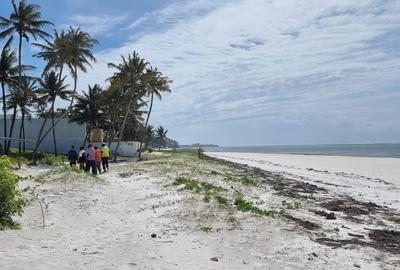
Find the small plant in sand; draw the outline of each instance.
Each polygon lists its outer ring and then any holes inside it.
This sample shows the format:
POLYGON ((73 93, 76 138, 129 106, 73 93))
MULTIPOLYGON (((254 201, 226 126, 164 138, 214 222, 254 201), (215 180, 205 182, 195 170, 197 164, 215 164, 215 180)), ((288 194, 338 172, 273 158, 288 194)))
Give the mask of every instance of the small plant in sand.
POLYGON ((273 212, 258 208, 259 207, 254 206, 252 202, 247 201, 241 197, 237 197, 234 203, 236 207, 239 211, 246 212, 251 212, 255 214, 266 216, 273 216, 273 212))
POLYGON ((11 217, 14 215, 21 215, 23 211, 23 206, 25 205, 25 201, 22 197, 18 189, 17 184, 19 180, 19 177, 13 173, 12 173, 10 168, 11 164, 10 159, 5 156, 0 157, 0 229, 7 228, 18 228, 18 224, 13 221, 11 217))
POLYGON ((207 233, 211 233, 213 231, 212 227, 208 226, 203 226, 199 229, 202 231, 207 233))
POLYGON ((237 223, 238 221, 238 219, 234 216, 230 216, 227 218, 227 222, 233 224, 237 223))
POLYGON ((126 178, 130 177, 133 173, 129 172, 123 172, 119 173, 119 176, 122 178, 126 178))
POLYGON ((298 209, 302 207, 302 203, 298 201, 290 202, 289 202, 285 200, 283 200, 282 203, 281 203, 284 208, 289 209, 298 209))
POLYGON ((224 206, 228 206, 229 204, 229 202, 227 198, 219 195, 216 195, 215 198, 217 200, 218 204, 224 206))

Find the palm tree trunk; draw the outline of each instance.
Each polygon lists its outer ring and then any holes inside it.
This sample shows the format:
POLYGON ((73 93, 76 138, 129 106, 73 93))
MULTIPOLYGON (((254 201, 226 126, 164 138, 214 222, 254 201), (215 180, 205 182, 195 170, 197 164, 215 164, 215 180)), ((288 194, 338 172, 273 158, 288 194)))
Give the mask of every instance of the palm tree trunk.
POLYGON ((66 117, 72 108, 74 100, 76 95, 77 83, 77 66, 74 66, 74 89, 72 95, 71 101, 68 108, 62 116, 58 118, 52 126, 45 132, 44 133, 42 137, 39 136, 37 141, 36 144, 35 148, 33 152, 34 160, 34 164, 36 164, 36 155, 39 147, 43 141, 53 128, 65 117, 66 117))
POLYGON ((142 146, 144 138, 146 137, 147 128, 150 116, 152 110, 154 95, 153 91, 151 94, 151 100, 149 109, 146 120, 144 128, 144 132, 145 131, 142 137, 141 137, 139 149, 139 161, 141 158, 142 146))
MULTIPOLYGON (((5 85, 3 81, 1 84, 2 88, 2 92, 3 110, 3 119, 4 137, 6 138, 7 136, 7 111, 6 104, 5 89, 5 85)), ((4 139, 3 149, 3 153, 6 153, 6 150, 8 141, 7 139, 4 139)))
POLYGON ((17 109, 17 105, 15 105, 13 109, 13 113, 11 121, 11 125, 10 127, 9 134, 8 138, 9 137, 6 150, 6 154, 7 156, 10 150, 12 140, 11 139, 13 132, 14 127, 16 119, 17 109))
POLYGON ((120 132, 118 140, 116 147, 114 151, 114 155, 113 159, 114 163, 117 159, 118 154, 119 150, 119 148, 123 135, 129 113, 131 106, 133 102, 134 98, 132 97, 129 102, 127 109, 125 113, 123 121, 121 125, 120 132))
MULTIPOLYGON (((21 112, 22 114, 20 127, 19 134, 19 139, 21 139, 23 138, 23 129, 24 123, 25 113, 24 109, 21 108, 21 112)), ((22 144, 21 140, 20 140, 18 144, 18 152, 20 156, 21 154, 21 142, 22 144)))
POLYGON ((23 131, 22 129, 23 135, 23 141, 24 139, 23 144, 23 153, 27 152, 26 151, 26 143, 25 138, 26 140, 25 128, 25 124, 23 124, 23 131))
POLYGON ((55 100, 52 101, 51 113, 51 117, 53 129, 52 130, 53 137, 54 151, 55 156, 57 156, 57 148, 56 135, 54 125, 54 106, 55 100))
MULTIPOLYGON (((19 34, 19 46, 18 65, 18 74, 19 72, 18 81, 18 90, 16 96, 16 104, 19 102, 19 96, 21 89, 21 84, 22 74, 21 70, 22 64, 22 36, 20 32, 19 34)), ((9 138, 13 137, 12 136, 15 120, 17 111, 16 109, 17 105, 15 107, 13 113, 12 123, 10 129, 10 133, 9 138)), ((11 138, 8 142, 6 153, 7 155, 9 152, 9 150, 11 146, 11 138)))
POLYGON ((162 138, 160 136, 159 143, 159 152, 161 150, 162 138))

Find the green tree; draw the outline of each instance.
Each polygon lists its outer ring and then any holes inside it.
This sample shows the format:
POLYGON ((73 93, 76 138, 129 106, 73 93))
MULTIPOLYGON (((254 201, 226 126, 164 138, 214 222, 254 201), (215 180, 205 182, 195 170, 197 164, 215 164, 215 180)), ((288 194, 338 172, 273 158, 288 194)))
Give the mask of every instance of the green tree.
MULTIPOLYGON (((35 158, 39 147, 49 132, 58 124, 60 120, 68 115, 72 108, 76 94, 77 86, 78 74, 78 70, 83 72, 87 72, 87 66, 91 66, 91 62, 95 62, 96 60, 92 52, 93 47, 99 42, 96 39, 92 38, 90 34, 86 32, 82 31, 78 28, 70 27, 68 31, 65 35, 63 50, 62 49, 59 53, 63 55, 62 59, 69 69, 72 76, 74 80, 74 86, 72 94, 71 93, 70 103, 67 109, 63 115, 46 131, 38 139, 35 147, 33 156, 35 158)), ((36 159, 34 161, 36 164, 36 159)))
MULTIPOLYGON (((69 90, 67 90, 68 85, 63 85, 66 77, 59 79, 59 75, 54 71, 49 71, 43 75, 43 77, 40 83, 39 93, 40 95, 40 101, 46 103, 50 104, 50 108, 48 112, 51 118, 52 126, 55 122, 55 102, 57 98, 64 100, 68 100, 72 92, 69 90)), ((52 130, 53 134, 54 153, 57 157, 57 150, 56 135, 54 127, 52 130)), ((47 121, 47 115, 44 121, 47 121)))
POLYGON ((164 127, 160 126, 156 129, 156 135, 159 141, 159 152, 161 149, 161 147, 164 142, 164 141, 166 138, 166 137, 168 130, 165 130, 164 127))
MULTIPOLYGON (((3 116, 4 133, 4 137, 7 137, 7 116, 6 95, 6 91, 5 87, 8 86, 9 88, 16 84, 18 71, 17 60, 15 53, 7 46, 3 48, 0 57, 0 79, 2 91, 3 116)), ((4 139, 3 149, 7 155, 6 149, 8 140, 4 139)))
MULTIPOLYGON (((104 102, 103 89, 99 85, 95 84, 92 88, 90 85, 87 92, 77 96, 77 101, 72 110, 70 120, 72 122, 76 122, 79 124, 86 124, 87 130, 87 135, 85 139, 85 143, 88 136, 94 128, 99 128, 104 120, 103 104, 104 102)), ((114 103, 113 106, 117 106, 114 103)))
MULTIPOLYGON (((43 28, 49 25, 53 25, 50 21, 41 20, 40 6, 36 4, 27 4, 25 0, 21 0, 18 5, 17 5, 15 0, 12 1, 13 11, 8 19, 4 17, 0 16, 0 29, 6 29, 0 33, 0 40, 9 36, 6 46, 8 46, 13 40, 15 34, 18 35, 19 40, 18 47, 18 89, 16 98, 18 101, 22 85, 22 50, 23 40, 29 42, 30 37, 33 37, 36 41, 38 37, 44 39, 52 36, 43 30, 43 28)), ((16 115, 16 110, 13 115, 12 122, 10 129, 10 133, 9 137, 13 137, 12 136, 16 115)), ((10 146, 10 142, 8 141, 7 152, 10 146)))
MULTIPOLYGON (((155 96, 161 100, 162 98, 162 92, 171 92, 170 87, 171 82, 167 77, 163 77, 161 72, 158 71, 157 68, 154 69, 150 67, 146 70, 145 79, 145 87, 146 95, 150 97, 150 104, 146 120, 144 127, 144 130, 147 130, 147 128, 153 105, 154 97, 155 96)), ((142 146, 144 140, 147 133, 144 133, 140 140, 139 153, 139 159, 141 158, 142 146)))
POLYGON ((113 76, 108 79, 109 80, 125 91, 128 102, 127 106, 125 108, 125 114, 121 126, 119 130, 120 134, 119 135, 117 144, 113 159, 116 160, 118 153, 121 140, 132 108, 135 103, 139 102, 145 93, 144 80, 145 70, 148 64, 145 60, 141 58, 137 52, 133 52, 132 56, 129 54, 127 59, 122 56, 122 63, 118 64, 110 63, 107 65, 111 68, 116 69, 116 72, 114 72, 113 76))

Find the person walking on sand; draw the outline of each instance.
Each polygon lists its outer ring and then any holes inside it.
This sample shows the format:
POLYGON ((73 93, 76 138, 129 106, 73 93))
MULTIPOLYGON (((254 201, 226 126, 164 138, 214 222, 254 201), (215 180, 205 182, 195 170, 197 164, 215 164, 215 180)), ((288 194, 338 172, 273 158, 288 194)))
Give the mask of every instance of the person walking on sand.
POLYGON ((76 166, 77 157, 78 157, 77 153, 74 148, 74 145, 72 145, 71 148, 68 153, 68 159, 70 163, 70 165, 71 167, 76 166))
POLYGON ((86 158, 86 154, 83 146, 81 144, 80 149, 78 156, 78 160, 80 171, 84 171, 85 169, 86 158))
POLYGON ((109 170, 109 166, 108 163, 110 155, 110 151, 108 146, 104 143, 102 143, 102 149, 101 147, 102 156, 102 160, 103 172, 105 172, 109 170))
POLYGON ((95 151, 95 158, 96 168, 99 173, 100 175, 101 173, 101 163, 102 157, 101 150, 96 146, 94 147, 95 151))
POLYGON ((90 169, 95 176, 97 173, 96 165, 95 160, 95 154, 96 152, 92 144, 89 144, 86 152, 86 156, 87 160, 86 165, 86 171, 89 172, 90 172, 90 169))

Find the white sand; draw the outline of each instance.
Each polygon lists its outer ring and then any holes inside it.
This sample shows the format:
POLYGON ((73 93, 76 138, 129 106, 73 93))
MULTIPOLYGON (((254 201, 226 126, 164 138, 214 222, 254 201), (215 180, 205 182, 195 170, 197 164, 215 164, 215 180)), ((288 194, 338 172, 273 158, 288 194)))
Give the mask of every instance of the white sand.
POLYGON ((367 201, 371 201, 381 204, 400 209, 400 158, 394 158, 353 157, 345 156, 330 156, 308 155, 270 154, 252 153, 209 152, 207 155, 238 163, 260 168, 269 171, 280 173, 286 176, 305 181, 309 181, 338 193, 344 193, 367 201))
MULTIPOLYGON (((161 160, 159 165, 156 160, 153 165, 144 163, 112 165, 112 171, 93 180, 83 174, 71 179, 54 179, 40 184, 31 180, 22 180, 21 185, 35 187, 39 195, 49 206, 45 209, 46 225, 43 230, 39 204, 34 200, 27 206, 20 222, 23 229, 15 231, 0 231, 0 269, 264 269, 357 269, 354 265, 359 266, 363 269, 396 269, 396 258, 392 255, 383 253, 371 248, 356 247, 348 249, 340 248, 336 249, 316 243, 313 239, 323 236, 330 237, 348 237, 348 233, 369 233, 362 228, 366 226, 349 222, 339 214, 337 220, 330 221, 311 214, 309 210, 316 206, 305 200, 301 209, 285 211, 303 219, 315 222, 322 226, 323 230, 307 232, 294 223, 283 219, 259 216, 221 207, 214 200, 205 204, 201 195, 188 191, 179 191, 178 187, 170 185, 176 177, 182 175, 223 186, 231 192, 238 190, 259 207, 277 210, 282 209, 281 201, 289 199, 276 194, 269 186, 251 187, 224 181, 224 174, 232 174, 232 168, 214 163, 183 160, 178 162, 161 160), (227 216, 236 216, 238 222, 234 224, 227 223, 227 216), (201 226, 210 226, 213 230, 212 234, 201 231, 201 226), (132 173, 127 177, 120 177, 121 172, 132 173), (219 262, 210 261, 211 257, 219 257, 219 262), (151 233, 157 233, 157 238, 150 238, 151 233), (213 169, 219 171, 220 175, 212 174, 213 169)), ((285 171, 286 167, 244 157, 241 153, 243 160, 233 156, 224 158, 254 165, 285 171)), ((308 174, 304 181, 317 181, 313 178, 321 173, 292 167, 290 174, 300 172, 308 174)), ((328 181, 338 181, 345 176, 324 174, 328 181)), ((29 168, 24 172, 36 175, 47 170, 29 168)), ((388 184, 370 180, 384 186, 388 184)), ((360 177, 360 182, 369 180, 360 177)), ((377 227, 370 223, 369 228, 377 227)))

